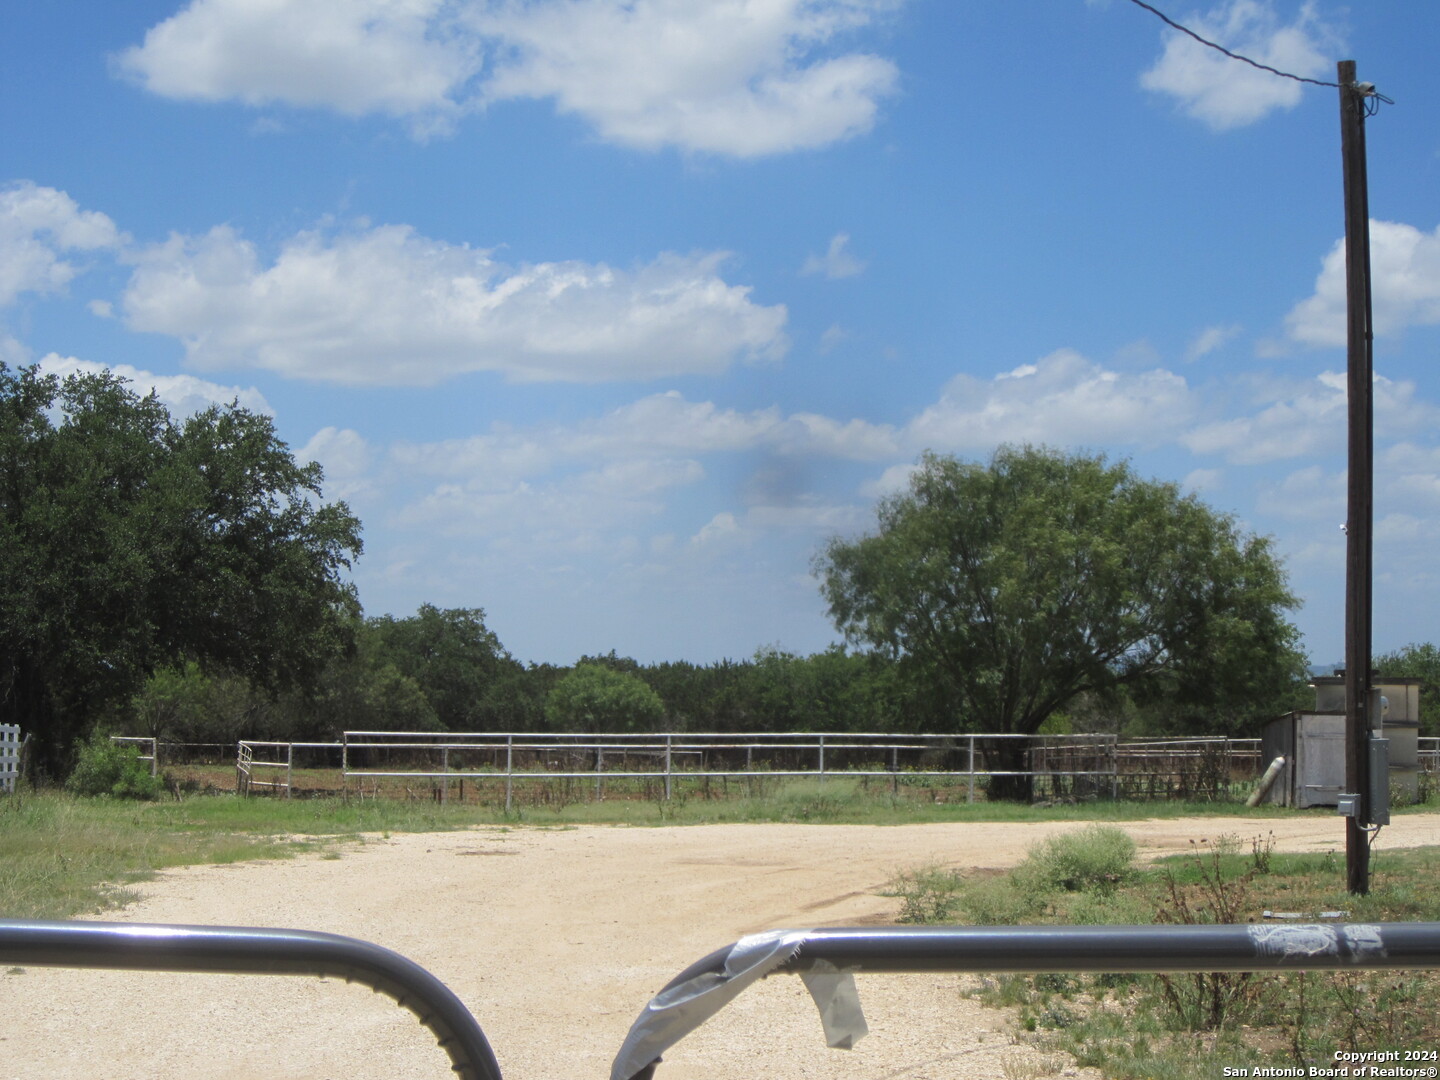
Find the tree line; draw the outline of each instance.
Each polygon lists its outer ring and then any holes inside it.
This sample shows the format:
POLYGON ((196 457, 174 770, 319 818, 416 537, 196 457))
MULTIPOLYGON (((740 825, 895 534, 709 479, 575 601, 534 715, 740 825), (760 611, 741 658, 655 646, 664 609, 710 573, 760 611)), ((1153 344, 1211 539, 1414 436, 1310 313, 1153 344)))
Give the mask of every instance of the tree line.
MULTIPOLYGON (((880 501, 871 534, 834 538, 814 559, 822 595, 844 643, 804 657, 770 646, 741 661, 640 663, 612 652, 564 665, 521 663, 486 625, 483 609, 421 606, 414 615, 365 617, 346 574, 362 549, 360 523, 343 502, 324 500, 320 466, 298 463, 266 417, 231 402, 180 420, 111 373, 57 377, 0 363, 0 719, 33 733, 40 768, 63 776, 74 743, 100 724, 181 741, 230 742, 242 738, 327 741, 343 730, 477 731, 776 730, 979 732, 1096 731, 1252 735, 1272 716, 1309 703, 1284 567, 1270 545, 1176 485, 1142 478, 1126 462, 1038 447, 1000 447, 986 463, 927 453, 904 489, 880 501)), ((1387 674, 1426 678, 1427 711, 1439 704, 1435 647, 1424 644, 1382 660, 1387 674)))

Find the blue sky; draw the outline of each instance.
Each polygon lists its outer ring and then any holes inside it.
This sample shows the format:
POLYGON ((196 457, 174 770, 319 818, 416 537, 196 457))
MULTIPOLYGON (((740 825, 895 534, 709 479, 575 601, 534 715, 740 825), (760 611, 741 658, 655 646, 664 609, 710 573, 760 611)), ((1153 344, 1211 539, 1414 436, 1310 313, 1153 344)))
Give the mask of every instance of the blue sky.
MULTIPOLYGON (((809 567, 827 537, 862 533, 925 449, 984 460, 1000 442, 1034 442, 1130 458, 1141 473, 1177 482, 1276 542, 1302 606, 1293 614, 1316 663, 1343 655, 1345 436, 1341 188, 1337 91, 1262 74, 1189 41, 1125 0, 135 0, 17 4, 0 41, 0 358, 62 372, 108 364, 182 413, 221 399, 268 412, 296 453, 325 465, 327 496, 345 498, 364 521, 366 549, 353 574, 367 613, 408 615, 422 602, 478 608, 517 659, 563 663, 612 648, 645 661, 739 659, 772 644, 805 654, 836 640, 809 567)), ((1330 82, 1344 57, 1396 103, 1368 122, 1376 329, 1376 651, 1439 637, 1440 346, 1440 4, 1387 0, 1349 6, 1324 0, 1165 1, 1160 9, 1227 47, 1294 74, 1330 82)))

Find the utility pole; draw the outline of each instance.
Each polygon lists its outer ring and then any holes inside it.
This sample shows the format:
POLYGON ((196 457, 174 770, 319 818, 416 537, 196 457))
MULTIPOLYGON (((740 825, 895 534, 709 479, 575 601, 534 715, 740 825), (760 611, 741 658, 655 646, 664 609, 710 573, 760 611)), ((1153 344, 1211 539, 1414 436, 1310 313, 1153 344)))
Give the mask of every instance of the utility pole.
POLYGON ((1347 292, 1348 484, 1345 632, 1346 768, 1347 790, 1360 796, 1346 820, 1347 884, 1351 894, 1369 892, 1369 834, 1373 797, 1370 769, 1372 609, 1373 455, 1373 373, 1368 200, 1364 122, 1368 97, 1374 89, 1357 84, 1355 61, 1345 60, 1338 63, 1344 187, 1347 292))

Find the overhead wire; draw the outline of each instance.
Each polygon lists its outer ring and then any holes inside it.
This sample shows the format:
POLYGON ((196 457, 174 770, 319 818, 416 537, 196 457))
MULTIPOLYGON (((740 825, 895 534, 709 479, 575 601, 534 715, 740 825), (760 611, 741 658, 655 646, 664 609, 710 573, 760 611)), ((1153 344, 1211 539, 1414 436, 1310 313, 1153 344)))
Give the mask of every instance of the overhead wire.
MULTIPOLYGON (((1293 74, 1259 62, 1225 48, 1217 43, 1203 37, 1189 28, 1177 22, 1144 0, 1131 0, 1135 5, 1148 11, 1176 30, 1190 37, 1204 46, 1214 49, 1232 59, 1237 60, 1263 71, 1299 82, 1324 87, 1341 88, 1339 83, 1319 80, 1293 74)), ((1380 94, 1369 84, 1360 84, 1355 87, 1365 99, 1366 116, 1374 116, 1380 103, 1395 104, 1392 100, 1380 94)))

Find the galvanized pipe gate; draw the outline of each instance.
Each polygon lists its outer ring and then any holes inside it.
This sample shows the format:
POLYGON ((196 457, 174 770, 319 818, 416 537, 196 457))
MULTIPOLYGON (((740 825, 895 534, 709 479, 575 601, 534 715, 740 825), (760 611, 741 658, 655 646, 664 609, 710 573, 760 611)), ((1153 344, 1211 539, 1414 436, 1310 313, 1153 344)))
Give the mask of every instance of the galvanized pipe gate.
MULTIPOLYGON (((649 1080, 665 1051, 754 982, 773 974, 799 974, 818 1006, 829 1046, 848 1047, 867 1032, 853 978, 856 973, 953 972, 1182 972, 1440 968, 1440 923, 1285 923, 1199 926, 1065 926, 842 928, 769 932, 748 937, 708 955, 680 973, 641 1011, 612 1065, 611 1080, 649 1080)), ((357 982, 389 995, 435 1033, 461 1080, 501 1080, 499 1067, 478 1023, 462 1002, 427 970, 380 946, 336 935, 294 930, 111 923, 0 921, 0 964, 207 973, 331 976, 357 982)))

